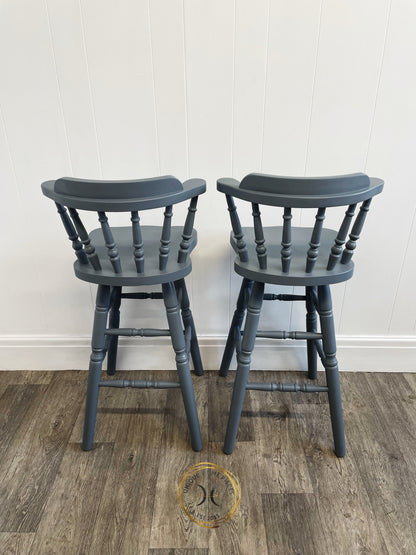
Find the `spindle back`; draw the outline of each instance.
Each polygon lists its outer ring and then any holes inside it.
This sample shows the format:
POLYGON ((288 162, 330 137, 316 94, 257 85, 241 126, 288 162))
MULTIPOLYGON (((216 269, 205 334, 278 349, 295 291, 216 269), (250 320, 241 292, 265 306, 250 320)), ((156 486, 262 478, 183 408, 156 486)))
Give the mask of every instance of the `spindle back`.
MULTIPOLYGON (((384 183, 381 179, 369 177, 361 173, 328 177, 304 178, 273 176, 253 173, 246 176, 241 182, 228 178, 218 179, 217 189, 226 195, 233 233, 233 242, 241 263, 252 264, 242 228, 234 201, 234 197, 250 202, 252 206, 255 248, 259 271, 277 271, 290 276, 292 258, 295 253, 299 261, 300 248, 304 254, 303 273, 313 275, 318 254, 326 257, 325 269, 329 276, 338 264, 349 265, 368 212, 372 197, 382 191, 384 183), (283 224, 280 230, 280 268, 268 268, 268 249, 262 224, 259 204, 283 207, 283 224), (301 245, 292 243, 292 208, 316 208, 314 225, 309 236, 308 242, 301 245), (348 206, 338 230, 332 233, 332 246, 325 244, 328 252, 324 253, 320 251, 324 222, 328 208, 343 205, 348 206), (352 223, 352 228, 347 242, 347 236, 352 223)), ((299 264, 295 270, 299 276, 299 264)))
MULTIPOLYGON (((205 181, 198 179, 192 179, 182 183, 172 175, 161 177, 140 180, 120 181, 87 180, 72 178, 61 178, 55 181, 47 181, 42 184, 43 194, 54 201, 77 258, 79 265, 90 265, 95 272, 102 272, 104 264, 108 268, 108 262, 104 263, 102 249, 96 249, 94 242, 97 238, 96 232, 88 233, 78 210, 93 211, 97 213, 102 235, 98 242, 104 242, 107 256, 114 274, 122 274, 126 269, 130 269, 132 259, 138 276, 146 272, 146 265, 143 230, 140 224, 140 211, 164 207, 163 223, 160 229, 160 237, 158 261, 158 271, 165 271, 170 257, 174 255, 176 264, 184 264, 190 251, 191 241, 198 196, 206 191, 205 181), (125 238, 124 227, 122 236, 118 228, 111 228, 107 214, 111 212, 130 212, 131 232, 130 238, 131 258, 127 268, 123 267, 119 252, 119 247, 115 239, 116 231, 119 236, 125 238), (187 216, 182 231, 180 240, 175 242, 178 251, 170 253, 173 205, 190 199, 187 216)), ((153 225, 152 234, 157 229, 153 225)))

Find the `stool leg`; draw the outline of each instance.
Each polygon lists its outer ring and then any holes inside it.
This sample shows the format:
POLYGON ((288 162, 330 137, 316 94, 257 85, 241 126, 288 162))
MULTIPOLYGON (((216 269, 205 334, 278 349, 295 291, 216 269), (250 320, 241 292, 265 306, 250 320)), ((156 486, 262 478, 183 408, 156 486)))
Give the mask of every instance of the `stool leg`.
POLYGON ((90 359, 87 392, 84 426, 83 442, 82 445, 84 451, 92 450, 97 409, 99 389, 99 384, 101 376, 102 365, 106 352, 105 348, 106 344, 105 333, 110 300, 110 286, 99 285, 97 291, 96 304, 92 337, 92 351, 90 359))
MULTIPOLYGON (((306 308, 307 312, 306 317, 306 328, 307 332, 317 332, 317 318, 315 306, 313 299, 313 295, 315 287, 307 286, 306 289, 306 308)), ((313 380, 317 378, 317 353, 314 340, 307 340, 307 348, 308 370, 308 377, 313 380)))
POLYGON ((339 457, 345 456, 345 442, 343 416, 339 377, 338 364, 336 357, 336 343, 334 326, 332 309, 332 305, 330 289, 328 285, 318 286, 318 309, 321 327, 323 347, 325 358, 324 366, 325 366, 330 412, 335 450, 335 454, 339 457))
POLYGON ((199 376, 203 375, 203 369, 201 357, 194 322, 190 306, 189 298, 186 287, 185 280, 182 279, 175 282, 176 290, 181 292, 180 299, 182 320, 185 328, 186 329, 189 325, 191 329, 191 339, 190 352, 194 367, 195 374, 199 376))
POLYGON ((248 299, 250 295, 253 282, 245 278, 244 277, 240 290, 239 296, 237 302, 236 309, 234 313, 228 336, 222 359, 219 372, 219 375, 224 377, 228 374, 229 368, 235 349, 235 328, 240 327, 241 328, 246 310, 248 299))
MULTIPOLYGON (((120 317, 120 308, 122 287, 113 287, 111 294, 111 305, 109 319, 109 327, 115 329, 119 329, 120 317)), ((107 375, 113 375, 116 373, 116 366, 118 346, 118 336, 110 336, 108 345, 107 368, 107 375)))
POLYGON ((242 340, 241 351, 237 356, 238 363, 232 397, 228 422, 224 446, 224 453, 229 454, 233 452, 240 420, 250 368, 251 356, 254 346, 263 299, 264 289, 264 283, 258 282, 254 282, 248 304, 246 322, 242 340))
POLYGON ((185 342, 174 284, 170 282, 162 284, 162 289, 163 295, 171 337, 172 344, 176 354, 176 363, 178 374, 188 425, 190 432, 192 448, 196 451, 202 450, 202 439, 200 429, 198 416, 189 365, 189 361, 185 346, 185 342))

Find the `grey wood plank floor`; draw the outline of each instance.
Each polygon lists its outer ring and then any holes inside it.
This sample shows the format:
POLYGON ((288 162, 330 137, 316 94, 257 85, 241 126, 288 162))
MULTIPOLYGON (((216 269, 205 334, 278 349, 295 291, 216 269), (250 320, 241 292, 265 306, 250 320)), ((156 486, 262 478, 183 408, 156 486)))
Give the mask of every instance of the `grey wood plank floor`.
MULTIPOLYGON (((225 379, 210 371, 202 377, 193 376, 205 449, 195 454, 191 449, 179 390, 135 390, 103 389, 100 395, 95 448, 87 454, 80 449, 86 372, 0 372, 0 554, 144 554, 148 555, 267 554, 416 554, 416 374, 341 373, 348 455, 340 461, 333 453, 328 409, 324 394, 297 395, 248 391, 234 455, 224 456, 222 448, 234 372, 225 379), (193 463, 211 461, 233 472, 240 480, 242 496, 239 514, 215 530, 203 528, 189 520, 177 504, 176 493, 179 478, 193 463)), ((300 372, 255 372, 255 381, 300 381, 306 379, 300 372)), ((174 379, 174 372, 118 372, 119 377, 174 379)))

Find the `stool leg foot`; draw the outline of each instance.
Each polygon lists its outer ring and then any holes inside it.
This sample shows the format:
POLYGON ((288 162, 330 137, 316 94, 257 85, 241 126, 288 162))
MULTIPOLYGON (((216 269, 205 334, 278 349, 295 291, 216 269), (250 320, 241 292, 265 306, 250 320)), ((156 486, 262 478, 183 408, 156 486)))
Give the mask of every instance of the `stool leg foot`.
POLYGON ((345 439, 341 396, 340 387, 338 364, 336 357, 336 343, 332 307, 331 295, 329 285, 318 286, 318 310, 320 319, 324 354, 325 354, 325 368, 328 391, 328 396, 335 450, 335 454, 339 457, 345 457, 345 439))
MULTIPOLYGON (((306 328, 307 332, 317 332, 317 317, 316 312, 315 305, 313 301, 313 293, 315 288, 307 285, 306 290, 306 308, 307 312, 306 317, 306 328)), ((313 380, 317 378, 317 353, 314 340, 307 340, 307 348, 308 370, 308 378, 313 380)))
POLYGON ((199 347, 198 341, 193 318, 190 306, 189 298, 184 278, 176 282, 175 285, 181 292, 181 310, 182 320, 185 328, 190 326, 191 330, 191 345, 190 352, 194 368, 195 374, 199 376, 203 375, 203 367, 199 347))
POLYGON ((90 360, 87 391, 83 439, 82 446, 83 450, 87 451, 92 449, 93 443, 98 401, 99 385, 103 361, 106 355, 105 344, 105 332, 110 301, 110 286, 98 285, 92 337, 92 352, 90 360))
POLYGON ((245 278, 244 278, 242 282, 235 312, 234 313, 227 340, 222 359, 219 372, 219 375, 224 377, 228 374, 229 368, 235 349, 235 328, 240 327, 241 329, 245 313, 253 282, 245 278))
POLYGON ((242 342, 241 351, 237 358, 238 362, 236 377, 234 385, 232 398, 224 446, 224 453, 229 454, 233 453, 242 410, 250 368, 251 360, 251 356, 254 346, 263 299, 264 289, 264 283, 258 282, 254 282, 248 304, 246 322, 242 342))
MULTIPOLYGON (((120 318, 120 311, 121 297, 122 287, 114 287, 111 294, 112 301, 110 310, 109 321, 109 327, 115 329, 119 328, 120 318)), ((110 336, 108 345, 107 368, 107 375, 114 375, 116 372, 116 366, 118 346, 118 336, 110 336)))
POLYGON ((164 300, 171 337, 172 344, 175 352, 177 370, 191 439, 192 448, 196 451, 202 450, 202 441, 197 410, 190 371, 189 362, 185 347, 185 341, 178 306, 174 283, 164 283, 162 286, 164 300))

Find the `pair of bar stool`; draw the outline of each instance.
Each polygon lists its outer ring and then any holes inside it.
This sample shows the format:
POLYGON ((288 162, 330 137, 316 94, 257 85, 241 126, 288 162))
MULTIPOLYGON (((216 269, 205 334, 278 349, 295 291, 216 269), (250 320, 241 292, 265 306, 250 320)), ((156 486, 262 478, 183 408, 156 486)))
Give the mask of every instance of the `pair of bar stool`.
MULTIPOLYGON (((353 274, 354 265, 351 259, 373 196, 382 191, 383 181, 363 174, 318 178, 297 178, 250 174, 240 182, 227 178, 218 180, 217 187, 226 197, 232 226, 231 245, 237 254, 234 269, 243 278, 220 369, 220 375, 226 376, 235 351, 238 363, 223 452, 230 454, 234 447, 246 390, 327 392, 336 454, 339 458, 345 455, 344 431, 330 285, 348 280, 353 274), (252 353, 256 337, 284 338, 307 340, 308 376, 313 381, 317 375, 317 354, 322 361, 326 374, 326 385, 302 384, 249 383, 248 378, 252 353), (306 332, 257 331, 263 299, 289 301, 306 301, 306 332), (283 207, 283 225, 263 228, 259 205, 283 207), (317 209, 313 228, 291 226, 292 208, 317 209), (338 231, 322 228, 327 208, 348 206, 338 231), (305 295, 273 295, 264 293, 265 283, 305 287, 305 295), (234 197, 252 204, 253 226, 244 229, 240 224, 234 197), (316 311, 319 315, 320 329, 318 333, 316 311), (355 217, 347 243, 347 234, 355 217)), ((190 254, 198 242, 194 222, 198 198, 206 189, 205 180, 192 179, 182 183, 171 175, 149 179, 126 181, 99 181, 64 178, 42 183, 43 194, 54 201, 76 256, 74 271, 79 279, 98 285, 92 337, 92 350, 89 368, 82 448, 87 451, 92 448, 100 387, 166 388, 177 387, 181 389, 192 447, 196 452, 202 450, 202 441, 189 364, 190 355, 197 375, 203 374, 198 342, 184 278, 191 272, 190 254), (178 382, 163 381, 102 379, 102 364, 107 355, 107 374, 115 375, 119 336, 170 336, 176 359, 178 382), (163 299, 167 316, 168 330, 120 328, 120 304, 125 299, 163 299), (163 224, 159 226, 140 226, 140 211, 164 208, 163 224), (190 200, 184 226, 172 226, 173 205, 190 200), (110 227, 107 212, 130 212, 131 226, 110 227), (101 227, 88 233, 78 210, 97 212, 101 227), (161 291, 149 293, 125 292, 122 288, 161 284, 161 291)))

